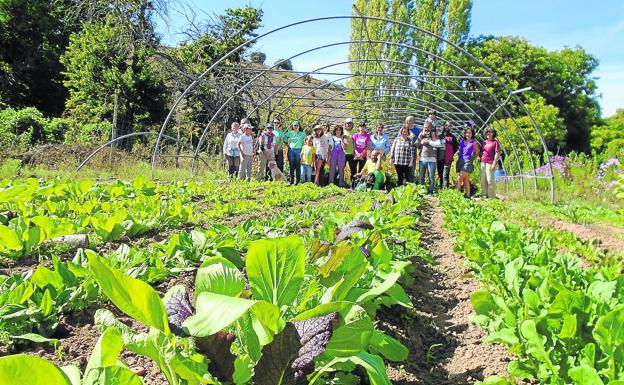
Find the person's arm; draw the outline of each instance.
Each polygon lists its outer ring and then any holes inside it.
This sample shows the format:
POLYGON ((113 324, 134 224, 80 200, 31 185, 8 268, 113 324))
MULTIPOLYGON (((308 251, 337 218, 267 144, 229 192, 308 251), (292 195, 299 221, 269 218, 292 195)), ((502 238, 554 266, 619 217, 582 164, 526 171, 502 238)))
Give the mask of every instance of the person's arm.
POLYGON ((386 154, 390 152, 390 141, 388 136, 386 134, 385 139, 384 153, 386 153, 386 154))
POLYGON ((496 142, 494 160, 493 158, 493 163, 492 167, 493 171, 496 171, 498 165, 498 161, 500 160, 501 149, 500 144, 497 139, 496 142))
POLYGON ((225 155, 227 155, 228 144, 228 140, 230 135, 230 133, 228 133, 225 138, 224 142, 223 143, 223 154, 225 160, 225 155))
POLYGON ((381 171, 382 171, 382 167, 381 165, 382 161, 381 156, 378 156, 376 163, 376 170, 381 171))
POLYGON ((481 152, 479 142, 475 141, 474 145, 474 149, 475 157, 481 157, 481 152))
POLYGON ((409 155, 409 162, 408 167, 413 167, 414 165, 415 146, 410 140, 408 153, 409 155))
POLYGON ((237 147, 239 150, 239 157, 243 158, 243 155, 247 155, 243 153, 242 142, 242 135, 237 142, 237 147))
POLYGON ((392 160, 394 156, 394 154, 396 150, 396 145, 397 139, 393 139, 395 140, 393 141, 389 152, 389 156, 390 160, 392 160))

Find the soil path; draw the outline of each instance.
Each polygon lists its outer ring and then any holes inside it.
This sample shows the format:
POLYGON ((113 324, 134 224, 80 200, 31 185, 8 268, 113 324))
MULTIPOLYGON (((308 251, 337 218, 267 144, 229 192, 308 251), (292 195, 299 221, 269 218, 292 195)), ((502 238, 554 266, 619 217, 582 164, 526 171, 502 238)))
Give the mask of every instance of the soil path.
POLYGON ((430 196, 423 206, 420 220, 421 244, 431 255, 434 260, 434 265, 429 264, 417 255, 413 260, 415 271, 412 275, 414 281, 406 290, 412 299, 415 307, 413 314, 406 315, 404 311, 388 311, 382 316, 385 320, 381 326, 408 346, 410 350, 410 356, 406 365, 398 366, 389 364, 389 375, 395 384, 465 385, 472 384, 491 375, 505 375, 507 364, 511 358, 505 346, 483 343, 485 333, 470 323, 469 318, 474 313, 470 301, 470 294, 479 289, 478 283, 470 277, 469 270, 464 265, 464 259, 453 252, 453 239, 444 227, 444 219, 437 198, 430 196))
MULTIPOLYGON (((624 251, 624 229, 598 224, 591 224, 583 225, 556 219, 548 218, 541 220, 541 223, 559 230, 568 231, 572 233, 579 239, 586 242, 590 242, 601 248, 606 249, 614 253, 620 253, 624 251)), ((539 218, 533 218, 539 221, 539 218)))

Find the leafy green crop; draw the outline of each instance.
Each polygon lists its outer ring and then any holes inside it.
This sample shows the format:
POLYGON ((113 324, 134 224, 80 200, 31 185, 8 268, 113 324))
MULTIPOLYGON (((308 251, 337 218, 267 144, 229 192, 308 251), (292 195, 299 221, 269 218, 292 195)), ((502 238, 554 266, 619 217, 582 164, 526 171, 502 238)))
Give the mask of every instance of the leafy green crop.
MULTIPOLYGON (((474 321, 491 332, 485 341, 505 344, 518 357, 508 367, 512 383, 517 379, 536 379, 545 384, 608 384, 612 385, 621 384, 624 378, 624 282, 620 274, 621 266, 604 266, 599 270, 581 267, 580 261, 574 257, 558 252, 558 247, 549 236, 538 227, 526 231, 517 226, 504 224, 498 220, 496 210, 487 206, 472 205, 453 192, 446 192, 441 196, 449 228, 457 234, 456 249, 468 258, 470 266, 485 288, 472 294, 471 301, 477 314, 474 321)), ((505 379, 495 378, 484 383, 506 384, 505 379)))

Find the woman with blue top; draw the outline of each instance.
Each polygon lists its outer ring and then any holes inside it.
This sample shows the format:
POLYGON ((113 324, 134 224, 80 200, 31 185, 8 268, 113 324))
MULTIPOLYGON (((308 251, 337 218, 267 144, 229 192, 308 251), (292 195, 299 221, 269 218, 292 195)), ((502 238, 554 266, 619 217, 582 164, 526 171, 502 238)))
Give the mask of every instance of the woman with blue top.
POLYGON ((300 131, 300 122, 296 120, 292 122, 292 131, 285 133, 283 139, 284 143, 288 144, 288 151, 287 156, 289 164, 289 168, 290 184, 299 184, 301 179, 301 150, 303 147, 306 136, 305 132, 300 131))
POLYGON ((224 158, 228 165, 228 174, 230 178, 235 177, 238 171, 240 164, 240 154, 238 146, 238 142, 241 135, 239 128, 240 128, 239 123, 235 122, 231 124, 231 132, 226 135, 223 145, 223 150, 224 158))
POLYGON ((375 134, 371 135, 371 150, 376 150, 380 151, 382 159, 383 161, 386 157, 386 156, 390 151, 390 143, 388 135, 383 132, 384 128, 384 124, 379 124, 375 134))
POLYGON ((463 187, 465 197, 470 200, 471 194, 471 185, 470 176, 474 170, 474 166, 473 162, 475 158, 480 156, 480 148, 478 143, 474 138, 475 134, 472 126, 467 124, 464 130, 462 139, 459 147, 458 160, 456 166, 456 170, 459 174, 457 185, 457 189, 459 190, 463 187))

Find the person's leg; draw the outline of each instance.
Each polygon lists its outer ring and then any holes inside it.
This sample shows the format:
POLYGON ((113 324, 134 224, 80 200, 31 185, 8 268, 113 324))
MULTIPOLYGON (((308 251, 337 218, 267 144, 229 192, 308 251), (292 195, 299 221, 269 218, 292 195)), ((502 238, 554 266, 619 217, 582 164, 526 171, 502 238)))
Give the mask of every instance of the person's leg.
POLYGON ((231 178, 232 176, 234 178, 236 175, 236 173, 240 167, 240 158, 239 156, 235 156, 234 158, 233 156, 233 166, 231 174, 231 178))
POLYGON ((244 177, 244 173, 246 165, 246 160, 244 155, 242 155, 243 157, 242 161, 240 163, 238 171, 238 179, 241 179, 241 181, 244 177))
POLYGON ((295 149, 294 148, 293 153, 295 168, 295 176, 296 174, 295 183, 299 185, 301 178, 301 149, 295 149))
POLYGON ((471 196, 471 185, 470 174, 466 173, 465 172, 464 181, 465 181, 464 184, 465 194, 469 199, 471 196))
POLYGON ((373 173, 375 177, 375 181, 373 187, 374 190, 380 190, 385 180, 385 176, 384 176, 383 172, 379 171, 380 170, 375 170, 373 173))
POLYGON ((419 179, 418 177, 419 184, 423 185, 424 183, 424 181, 426 166, 425 162, 421 160, 419 163, 419 173, 418 171, 419 179))
POLYGON ((345 184, 344 179, 345 161, 346 161, 344 153, 340 153, 338 156, 338 164, 339 180, 338 185, 343 188, 345 184))
POLYGON ((364 168, 366 163, 366 159, 361 159, 357 160, 357 171, 358 173, 362 171, 364 168))
POLYGON ((315 170, 314 183, 317 185, 321 184, 320 183, 321 165, 323 161, 321 160, 315 160, 315 170))
POLYGON ((256 178, 259 182, 260 181, 264 180, 265 174, 266 176, 267 161, 263 152, 258 155, 259 160, 258 173, 257 171, 256 178))
POLYGON ((429 194, 433 194, 435 188, 436 172, 436 161, 429 161, 427 165, 429 176, 429 194))
POLYGON ((332 183, 334 180, 335 173, 337 165, 337 156, 334 154, 332 154, 329 164, 329 183, 332 183))
POLYGON ((353 154, 349 154, 345 156, 346 161, 349 167, 351 181, 353 180, 353 176, 356 174, 355 167, 355 163, 353 154))
POLYGON ((496 197, 496 186, 495 173, 493 169, 494 165, 495 164, 487 164, 486 167, 487 180, 488 190, 488 198, 495 199, 496 197))
POLYGON ((290 147, 288 150, 287 157, 289 165, 289 171, 290 183, 293 184, 294 182, 295 172, 294 157, 294 153, 293 151, 290 147))
POLYGON ((451 164, 447 164, 445 163, 443 170, 443 176, 442 189, 443 187, 445 189, 449 187, 450 183, 450 176, 451 164))
POLYGON ((395 167, 395 171, 397 175, 397 186, 401 186, 403 183, 402 169, 400 165, 395 164, 394 167, 395 167))
POLYGON ((444 185, 444 173, 445 161, 443 160, 437 160, 437 168, 439 183, 440 189, 442 189, 444 185))
POLYGON ((284 157, 283 148, 280 148, 276 156, 276 163, 278 168, 282 173, 284 170, 284 157))
POLYGON ((481 195, 483 197, 488 197, 488 192, 487 169, 487 164, 485 163, 480 163, 480 175, 481 195))
POLYGON ((302 177, 302 181, 304 184, 307 180, 307 168, 306 170, 307 165, 303 165, 303 164, 300 166, 301 170, 302 177))

